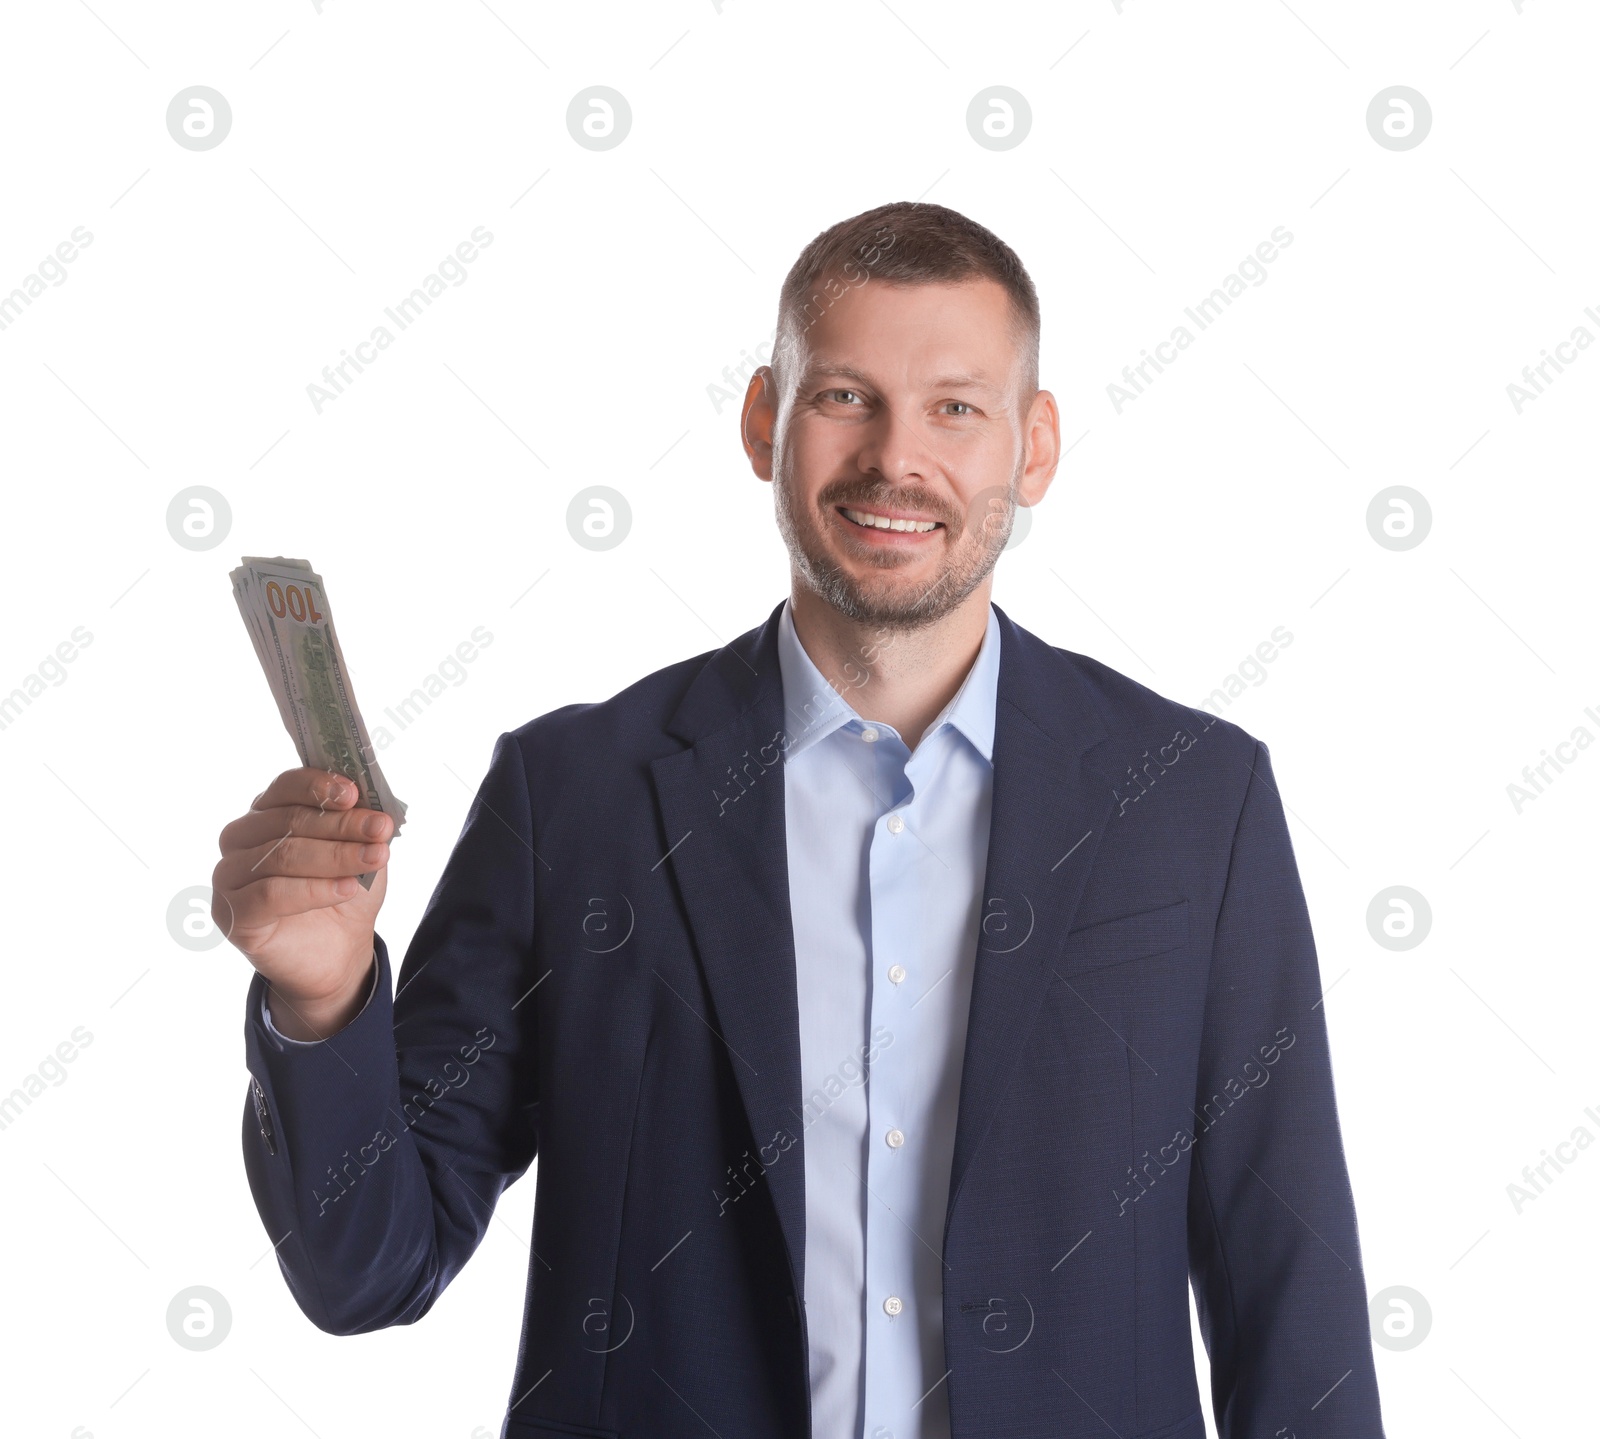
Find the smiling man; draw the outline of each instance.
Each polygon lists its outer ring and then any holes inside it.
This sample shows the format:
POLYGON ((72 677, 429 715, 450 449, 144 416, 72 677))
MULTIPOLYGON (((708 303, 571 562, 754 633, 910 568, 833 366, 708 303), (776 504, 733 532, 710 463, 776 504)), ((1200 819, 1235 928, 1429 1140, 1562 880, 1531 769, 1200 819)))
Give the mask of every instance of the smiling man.
POLYGON ((1213 1413, 1223 1439, 1382 1436, 1354 1208, 1343 1157, 1312 932, 1266 747, 1245 732, 1032 635, 989 599, 1016 507, 1041 501, 1060 460, 1058 408, 1038 383, 1039 301, 1018 257, 986 228, 944 207, 904 202, 841 221, 807 245, 782 287, 774 363, 753 375, 742 410, 742 444, 773 499, 791 562, 791 594, 755 629, 594 704, 569 705, 505 733, 395 982, 376 920, 387 882, 389 818, 353 807, 353 787, 319 770, 286 771, 222 834, 215 915, 256 969, 246 1019, 245 1161, 253 1194, 296 1302, 321 1329, 347 1335, 420 1319, 484 1237, 498 1194, 540 1159, 522 1339, 502 1435, 914 1439, 1120 1434, 1126 1439, 1198 1439, 1204 1432, 1189 1327, 1191 1284, 1210 1360, 1213 1413))

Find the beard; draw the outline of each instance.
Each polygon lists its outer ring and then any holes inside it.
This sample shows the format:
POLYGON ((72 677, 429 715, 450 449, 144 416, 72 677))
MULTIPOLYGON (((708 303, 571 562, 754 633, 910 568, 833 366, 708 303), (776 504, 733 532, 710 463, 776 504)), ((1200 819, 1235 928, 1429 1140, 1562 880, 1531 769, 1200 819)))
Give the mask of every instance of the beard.
POLYGON ((1021 456, 1008 485, 982 490, 964 514, 941 494, 918 485, 894 485, 861 477, 831 481, 818 493, 814 511, 795 504, 792 486, 781 454, 775 467, 774 500, 778 526, 795 571, 820 598, 849 620, 893 632, 915 631, 946 617, 968 598, 992 571, 1011 534, 1022 464, 1021 456), (937 574, 926 584, 910 584, 896 574, 912 560, 906 553, 888 550, 870 552, 863 557, 873 572, 860 578, 832 557, 822 531, 828 514, 837 506, 911 508, 941 522, 943 547, 937 574))

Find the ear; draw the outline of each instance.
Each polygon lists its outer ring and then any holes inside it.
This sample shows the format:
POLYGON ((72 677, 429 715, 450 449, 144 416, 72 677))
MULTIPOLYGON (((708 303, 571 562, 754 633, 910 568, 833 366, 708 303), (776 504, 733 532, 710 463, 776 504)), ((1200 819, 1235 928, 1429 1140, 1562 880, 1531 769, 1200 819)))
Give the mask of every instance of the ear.
POLYGON ((776 379, 771 366, 760 366, 751 377, 742 406, 740 426, 743 446, 755 475, 770 482, 773 477, 773 444, 777 405, 776 379))
POLYGON ((1055 475, 1061 456, 1060 424, 1058 407, 1051 391, 1039 390, 1032 400, 1024 428, 1024 468, 1018 487, 1018 503, 1025 507, 1037 504, 1043 497, 1055 475))

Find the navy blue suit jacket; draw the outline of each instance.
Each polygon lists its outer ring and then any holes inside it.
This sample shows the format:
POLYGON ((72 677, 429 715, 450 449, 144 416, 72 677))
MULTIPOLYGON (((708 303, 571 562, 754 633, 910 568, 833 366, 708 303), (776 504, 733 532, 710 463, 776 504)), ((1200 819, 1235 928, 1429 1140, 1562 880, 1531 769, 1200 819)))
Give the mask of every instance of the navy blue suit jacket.
MULTIPOLYGON (((297 1304, 321 1330, 347 1335, 420 1320, 482 1240, 498 1195, 540 1158, 523 1330, 503 1438, 573 1435, 660 1439, 803 1439, 809 1435, 802 1093, 781 765, 786 739, 774 613, 724 648, 660 670, 603 703, 567 705, 503 736, 394 983, 381 936, 375 997, 346 1029, 318 1046, 284 1046, 260 1022, 261 977, 248 993, 244 1158, 255 1203, 297 1304), (731 1166, 747 1186, 738 1203, 725 1203, 731 1166)), ((1312 931, 1266 747, 1233 724, 1168 700, 1092 659, 1047 645, 1002 612, 991 834, 945 1231, 943 1304, 949 1410, 955 1438, 1198 1439, 1203 1433, 1187 1303, 1192 1281, 1210 1360, 1214 1414, 1223 1439, 1382 1439, 1354 1205, 1341 1145, 1312 931)))

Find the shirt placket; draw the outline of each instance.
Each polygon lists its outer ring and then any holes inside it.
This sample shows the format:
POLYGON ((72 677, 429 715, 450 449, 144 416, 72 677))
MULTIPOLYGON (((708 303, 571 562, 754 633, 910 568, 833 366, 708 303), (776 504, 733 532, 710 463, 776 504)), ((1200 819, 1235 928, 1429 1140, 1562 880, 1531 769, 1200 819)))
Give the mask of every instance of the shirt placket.
POLYGON ((911 1093, 919 1042, 914 986, 906 981, 918 961, 908 941, 920 931, 916 914, 920 846, 915 833, 919 813, 908 769, 909 753, 900 739, 884 732, 877 745, 881 781, 878 792, 889 804, 874 824, 869 856, 871 951, 869 1026, 873 1052, 867 1091, 868 1104, 866 1265, 865 1434, 886 1439, 912 1434, 911 1407, 918 1395, 909 1391, 921 1374, 916 1275, 909 1246, 920 1242, 907 1231, 917 1193, 912 1149, 919 1139, 914 1121, 915 1096, 911 1093))

